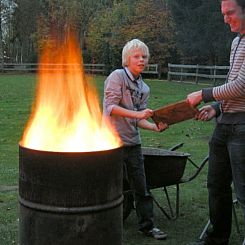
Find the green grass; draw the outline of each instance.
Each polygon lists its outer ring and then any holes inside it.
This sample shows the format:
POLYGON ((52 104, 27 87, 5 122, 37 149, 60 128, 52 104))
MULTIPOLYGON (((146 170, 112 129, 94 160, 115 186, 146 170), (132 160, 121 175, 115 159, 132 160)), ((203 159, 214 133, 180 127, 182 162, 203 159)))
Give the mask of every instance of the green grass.
MULTIPOLYGON (((0 244, 4 245, 17 244, 18 230, 18 192, 15 190, 8 190, 7 186, 14 186, 18 185, 18 143, 20 139, 25 125, 29 116, 34 95, 36 80, 35 75, 1 75, 0 78, 0 180, 0 244)), ((132 212, 124 225, 124 245, 154 245, 158 244, 173 245, 183 245, 190 241, 195 240, 199 235, 208 218, 206 179, 207 168, 206 166, 199 176, 194 180, 180 186, 180 217, 175 220, 169 220, 155 207, 156 224, 170 235, 166 241, 155 241, 149 238, 145 238, 136 232, 137 224, 135 212, 132 212)), ((184 146, 179 150, 190 153, 194 162, 199 163, 208 154, 208 141, 212 131, 214 124, 213 122, 204 123, 193 120, 189 120, 175 125, 170 126, 169 129, 161 133, 141 130, 143 146, 169 148, 178 143, 183 142, 184 146)), ((151 89, 151 95, 148 107, 154 109, 164 105, 185 99, 187 94, 200 89, 206 85, 187 84, 154 80, 146 80, 151 89)), ((233 229, 231 240, 232 245, 240 245, 242 240, 241 236, 237 235, 236 230, 233 229)), ((160 189, 157 189, 152 192, 162 204, 166 206, 166 201, 160 189)), ((100 95, 102 95, 104 77, 98 76, 95 81, 100 95)), ((240 224, 240 228, 244 229, 242 218, 241 210, 237 208, 237 212, 240 224)), ((176 189, 174 185, 167 189, 169 189, 171 199, 173 202, 176 189)), ((187 164, 185 175, 191 174, 194 170, 187 164)))

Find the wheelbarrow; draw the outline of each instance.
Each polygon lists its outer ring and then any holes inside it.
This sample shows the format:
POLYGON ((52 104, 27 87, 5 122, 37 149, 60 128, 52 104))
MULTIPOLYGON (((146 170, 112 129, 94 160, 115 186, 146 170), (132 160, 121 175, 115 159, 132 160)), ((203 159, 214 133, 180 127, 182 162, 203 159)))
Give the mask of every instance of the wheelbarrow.
MULTIPOLYGON (((158 188, 162 188, 166 196, 169 209, 168 213, 163 207, 162 207, 153 195, 152 196, 155 203, 165 216, 169 219, 173 219, 179 217, 179 188, 180 184, 188 182, 196 178, 203 168, 208 160, 208 156, 205 157, 199 165, 195 164, 191 159, 189 153, 177 152, 177 149, 183 146, 183 142, 167 150, 166 149, 154 148, 143 147, 142 150, 144 158, 145 170, 147 185, 149 190, 158 188), (167 187, 175 184, 176 188, 176 194, 175 213, 174 213, 170 200, 168 192, 167 187), (194 172, 191 176, 185 177, 183 176, 187 162, 190 162, 195 168, 194 172)), ((132 209, 134 209, 134 200, 133 193, 130 189, 130 186, 127 180, 124 180, 124 195, 123 212, 123 216, 124 220, 128 217, 132 209)))

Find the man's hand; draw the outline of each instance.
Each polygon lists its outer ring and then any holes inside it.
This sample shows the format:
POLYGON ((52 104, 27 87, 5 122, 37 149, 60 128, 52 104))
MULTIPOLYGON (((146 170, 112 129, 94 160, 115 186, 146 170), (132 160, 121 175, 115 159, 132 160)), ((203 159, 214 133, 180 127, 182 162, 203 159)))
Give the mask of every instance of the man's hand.
POLYGON ((199 111, 199 113, 194 117, 198 120, 204 121, 208 121, 215 117, 216 116, 216 112, 214 108, 210 105, 209 105, 202 107, 199 111))
POLYGON ((187 101, 190 105, 195 106, 199 105, 201 103, 202 99, 202 91, 200 90, 201 91, 194 92, 188 95, 187 97, 187 101))

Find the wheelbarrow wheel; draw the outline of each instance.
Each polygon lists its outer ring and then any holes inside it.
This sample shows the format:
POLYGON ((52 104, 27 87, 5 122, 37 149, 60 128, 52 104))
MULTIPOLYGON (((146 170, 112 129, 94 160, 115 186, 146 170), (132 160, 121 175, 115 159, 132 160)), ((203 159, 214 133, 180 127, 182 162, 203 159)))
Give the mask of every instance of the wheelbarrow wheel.
POLYGON ((126 190, 128 191, 124 191, 123 196, 124 194, 123 209, 123 220, 125 221, 128 217, 130 214, 132 209, 134 209, 134 199, 133 194, 131 190, 126 190))

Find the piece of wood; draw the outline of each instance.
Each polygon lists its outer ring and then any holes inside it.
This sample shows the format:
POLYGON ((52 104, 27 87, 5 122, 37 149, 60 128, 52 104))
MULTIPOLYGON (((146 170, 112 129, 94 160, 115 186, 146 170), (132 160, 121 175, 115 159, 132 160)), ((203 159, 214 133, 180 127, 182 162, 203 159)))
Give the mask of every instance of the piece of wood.
POLYGON ((192 106, 187 102, 184 100, 176 103, 170 104, 166 106, 160 108, 153 111, 154 113, 152 117, 153 121, 158 125, 161 122, 165 123, 169 125, 173 124, 186 120, 190 119, 196 117, 194 116, 198 113, 198 109, 197 108, 192 106))

